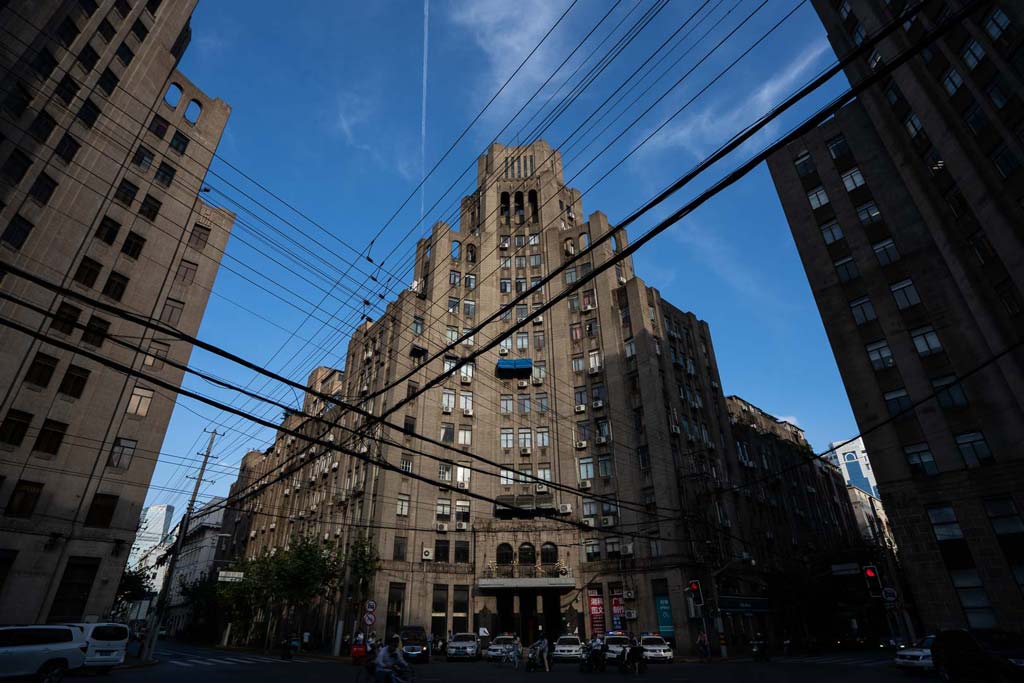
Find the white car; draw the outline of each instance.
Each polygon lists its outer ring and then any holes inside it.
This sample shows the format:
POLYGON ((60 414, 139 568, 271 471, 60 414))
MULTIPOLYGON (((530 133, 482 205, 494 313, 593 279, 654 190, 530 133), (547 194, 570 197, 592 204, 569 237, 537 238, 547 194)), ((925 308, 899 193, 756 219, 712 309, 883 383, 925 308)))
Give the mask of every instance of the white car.
POLYGON ((485 658, 488 660, 501 660, 506 651, 514 647, 515 640, 513 636, 503 635, 495 637, 485 651, 485 658))
POLYGON ((105 672, 123 663, 125 659, 129 635, 128 625, 113 623, 81 623, 71 625, 83 629, 88 646, 85 664, 86 669, 101 672, 105 672))
POLYGON ((583 652, 581 640, 576 636, 561 636, 555 643, 552 655, 553 659, 558 660, 564 660, 581 661, 583 652))
POLYGON ((606 657, 610 660, 619 657, 624 647, 629 649, 630 641, 627 635, 610 634, 605 637, 604 641, 607 647, 607 652, 606 657))
POLYGON ((653 635, 646 635, 641 637, 641 645, 643 649, 643 659, 647 661, 672 662, 674 657, 674 653, 668 644, 661 636, 653 635))
POLYGON ((472 633, 457 633, 447 642, 445 654, 448 660, 458 658, 477 659, 480 655, 480 646, 478 637, 472 633))
POLYGON ((60 683, 68 671, 81 668, 84 664, 88 647, 83 629, 79 627, 66 625, 27 625, 21 626, 0 627, 0 677, 33 677, 41 683, 60 683))
POLYGON ((934 667, 932 656, 931 647, 935 637, 933 636, 927 636, 910 647, 898 650, 894 659, 895 666, 903 670, 912 671, 921 671, 932 670, 934 667))

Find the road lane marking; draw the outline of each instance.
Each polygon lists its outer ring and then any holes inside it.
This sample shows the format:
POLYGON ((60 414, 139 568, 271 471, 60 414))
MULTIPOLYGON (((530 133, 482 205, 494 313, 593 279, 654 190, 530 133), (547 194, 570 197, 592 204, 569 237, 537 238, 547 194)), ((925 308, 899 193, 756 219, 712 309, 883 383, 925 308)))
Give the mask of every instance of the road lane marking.
POLYGON ((178 661, 174 660, 170 660, 170 663, 173 664, 180 666, 186 667, 190 667, 193 665, 192 664, 185 662, 178 661))

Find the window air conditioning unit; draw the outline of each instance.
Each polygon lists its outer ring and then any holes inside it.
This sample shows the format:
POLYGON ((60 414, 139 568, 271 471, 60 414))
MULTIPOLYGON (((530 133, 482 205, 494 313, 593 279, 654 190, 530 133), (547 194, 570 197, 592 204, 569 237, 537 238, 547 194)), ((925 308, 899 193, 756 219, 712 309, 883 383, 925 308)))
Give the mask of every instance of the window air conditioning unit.
POLYGON ((334 462, 333 464, 332 462, 331 470, 333 471, 337 471, 339 467, 339 463, 338 462, 334 462))
POLYGON ((533 377, 531 382, 535 385, 542 385, 543 383, 543 378, 539 377, 533 377))
POLYGON ((464 490, 468 489, 468 483, 464 481, 458 481, 456 485, 457 489, 464 490))
POLYGON ((534 325, 539 325, 543 323, 543 315, 540 315, 535 318, 532 321, 534 325))
POLYGON ((509 355, 509 349, 504 347, 499 347, 499 348, 498 352, 500 356, 505 356, 509 355))
POLYGON ((584 413, 586 410, 586 405, 584 404, 576 404, 574 408, 575 413, 584 413))
POLYGON ((585 449, 587 446, 587 441, 585 440, 580 440, 575 442, 575 448, 579 450, 585 449))
POLYGON ((629 600, 635 599, 635 592, 631 590, 627 590, 623 592, 623 598, 629 600))
POLYGON ((301 490, 302 486, 301 483, 296 483, 294 487, 294 490, 297 491, 301 490))
POLYGON ((589 312, 595 310, 595 306, 591 304, 590 304, 583 306, 581 310, 584 312, 589 312))
POLYGON ((600 367, 594 366, 596 367, 590 367, 588 370, 588 374, 591 375, 597 375, 600 371, 600 367))
POLYGON ((473 415, 473 409, 471 408, 467 408, 463 409, 463 415, 466 417, 472 417, 473 415))
POLYGON ((599 435, 595 437, 595 442, 599 445, 607 444, 608 440, 608 437, 600 435, 599 435))
POLYGON ((299 519, 304 519, 305 517, 305 511, 300 511, 298 514, 299 519))
POLYGON ((674 434, 681 434, 681 430, 679 426, 677 425, 671 425, 671 432, 674 434))
POLYGON ((626 284, 626 280, 625 276, 618 276, 617 280, 620 285, 622 285, 626 284))
POLYGON ((324 541, 328 541, 330 537, 330 533, 329 532, 325 532, 323 538, 324 541))
POLYGON ((464 531, 468 530, 468 523, 464 522, 456 522, 456 530, 459 531, 464 531))
POLYGON ((523 456, 527 456, 531 455, 531 449, 527 447, 524 447, 520 449, 520 454, 523 456))
POLYGON ((537 484, 535 487, 535 491, 538 493, 547 493, 548 491, 548 486, 544 484, 537 484))
POLYGON ((594 518, 589 517, 583 519, 583 523, 588 526, 593 527, 595 526, 595 522, 594 518))
POLYGON ((316 505, 315 503, 310 506, 310 510, 311 512, 315 512, 317 509, 317 503, 316 505))
POLYGON ((602 409, 604 406, 604 401, 600 399, 599 399, 592 401, 592 408, 595 409, 602 409))
POLYGON ((255 539, 257 534, 257 532, 255 531, 251 531, 250 534, 250 539, 255 539))
POLYGON ((621 546, 621 555, 626 556, 632 556, 634 553, 634 547, 632 543, 626 543, 621 546))
POLYGON ((506 242, 500 242, 499 245, 499 249, 502 250, 506 250, 509 248, 509 244, 506 242))
POLYGON ((434 550, 431 548, 423 548, 422 551, 421 557, 423 561, 432 561, 434 558, 434 550))
POLYGON ((602 517, 601 522, 602 527, 609 527, 613 526, 615 522, 615 518, 610 516, 605 516, 607 517, 602 517))
POLYGON ((517 383, 518 388, 523 389, 528 387, 530 383, 526 380, 519 380, 517 383))
POLYGON ((361 389, 361 393, 363 394, 367 394, 369 390, 369 389, 368 385, 363 385, 361 389))
POLYGON ((561 503, 558 508, 559 514, 567 515, 572 513, 572 505, 568 503, 561 503))
POLYGON ((624 618, 627 620, 637 620, 637 611, 632 609, 625 609, 624 612, 624 618))
POLYGON ((442 405, 441 409, 443 414, 451 414, 453 409, 452 410, 452 406, 448 405, 442 405))
POLYGON ((446 523, 440 522, 436 524, 436 531, 440 533, 448 533, 448 524, 446 523))
POLYGON ((363 445, 359 448, 359 452, 364 454, 368 453, 369 449, 368 445, 363 445))
POLYGON ((283 494, 283 496, 287 497, 290 496, 291 490, 290 488, 285 488, 283 494))
POLYGON ((471 377, 468 375, 461 375, 460 380, 461 384, 467 385, 471 383, 471 377))
POLYGON ((587 490, 591 488, 592 484, 591 480, 586 479, 579 482, 579 489, 583 490, 587 490))
POLYGON ((330 434, 327 436, 327 440, 331 442, 333 442, 335 438, 334 435, 335 434, 330 434))

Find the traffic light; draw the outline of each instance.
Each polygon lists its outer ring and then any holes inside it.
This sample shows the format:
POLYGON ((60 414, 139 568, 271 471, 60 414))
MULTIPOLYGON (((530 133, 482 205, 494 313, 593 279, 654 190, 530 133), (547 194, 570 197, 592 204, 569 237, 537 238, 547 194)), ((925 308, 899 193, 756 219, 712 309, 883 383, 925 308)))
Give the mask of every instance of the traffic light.
POLYGON ((882 597, 882 585, 876 565, 867 565, 863 567, 863 573, 867 586, 870 597, 882 597))
POLYGON ((704 600, 701 588, 700 581, 692 578, 688 583, 688 589, 690 592, 694 606, 704 606, 704 600))

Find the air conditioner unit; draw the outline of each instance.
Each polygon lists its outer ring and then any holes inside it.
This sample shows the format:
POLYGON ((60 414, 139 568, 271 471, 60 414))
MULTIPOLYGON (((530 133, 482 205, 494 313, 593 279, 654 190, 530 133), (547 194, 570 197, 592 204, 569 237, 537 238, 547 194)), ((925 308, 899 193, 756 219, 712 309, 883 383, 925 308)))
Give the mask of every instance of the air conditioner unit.
POLYGON ((527 447, 524 447, 520 449, 520 455, 524 456, 528 456, 531 455, 531 448, 527 447))
POLYGON ((529 382, 526 380, 519 380, 517 383, 518 388, 523 389, 523 388, 527 388, 529 386, 529 382))
POLYGON ((509 355, 509 349, 504 347, 499 347, 498 352, 500 356, 505 356, 509 355))
POLYGON ((604 401, 599 399, 592 401, 592 408, 596 410, 597 409, 602 409, 604 406, 604 401))
POLYGON ((576 404, 573 410, 577 413, 584 413, 586 410, 586 405, 584 404, 576 404))
POLYGON ((363 454, 368 453, 369 449, 370 448, 366 445, 361 445, 358 452, 363 454))
POLYGON ((534 325, 539 325, 543 323, 543 315, 540 315, 535 318, 532 321, 534 325))
POLYGON ((572 514, 572 505, 569 503, 561 503, 558 508, 559 514, 572 514))
POLYGON ((255 539, 257 534, 257 532, 255 531, 251 531, 250 534, 250 539, 255 539))
POLYGON ((304 519, 305 517, 305 511, 301 511, 297 514, 300 519, 304 519))
POLYGON ((448 524, 446 523, 440 522, 436 524, 436 531, 440 533, 448 533, 448 524))
POLYGON ((620 285, 622 285, 626 284, 626 280, 625 276, 618 276, 617 280, 620 285))
POLYGON ((297 491, 301 490, 302 486, 301 483, 296 483, 294 486, 294 490, 297 491))
POLYGON ((632 609, 627 609, 623 612, 625 620, 637 620, 637 611, 632 609))
POLYGON ((634 545, 631 543, 626 543, 621 546, 621 556, 633 556, 634 552, 634 545))
POLYGON ((457 531, 464 531, 468 530, 468 523, 464 522, 456 522, 455 526, 457 531))
POLYGON ((464 481, 458 481, 456 485, 456 489, 464 490, 468 489, 468 483, 464 481))
POLYGON ((329 532, 325 532, 323 538, 324 542, 325 541, 329 540, 330 536, 330 534, 329 532))
POLYGON ((671 425, 671 432, 674 434, 681 434, 681 430, 679 426, 677 425, 671 425))
POLYGON ((590 367, 588 370, 588 374, 591 375, 595 375, 599 374, 600 370, 600 367, 590 367))
POLYGON ((461 374, 460 379, 461 384, 467 385, 471 383, 471 376, 467 375, 462 375, 461 374))
POLYGON ((600 435, 599 435, 595 437, 595 442, 599 445, 607 444, 608 440, 608 437, 600 435))
POLYGON ((502 243, 499 243, 499 250, 506 250, 509 248, 509 244, 504 242, 500 242, 502 243))
POLYGON ((432 561, 434 558, 434 550, 431 548, 423 548, 422 551, 421 557, 423 561, 432 561))
POLYGON ((583 519, 583 523, 588 526, 593 527, 595 526, 595 522, 594 518, 589 518, 589 517, 583 519))
POLYGON ((548 491, 548 486, 544 484, 537 484, 535 487, 535 491, 538 493, 547 493, 548 491))
POLYGON ((610 516, 605 516, 607 517, 602 517, 601 522, 602 527, 609 527, 613 526, 615 522, 615 518, 610 516))
POLYGON ((283 496, 287 497, 290 496, 291 490, 290 488, 285 488, 283 494, 283 496))
POLYGON ((339 467, 339 463, 338 462, 334 462, 333 464, 332 462, 331 470, 333 471, 337 471, 339 467))
POLYGON ((579 489, 583 490, 587 490, 591 488, 592 484, 591 480, 586 479, 579 482, 579 489))
POLYGON ((452 406, 448 405, 442 405, 441 408, 443 414, 451 414, 453 409, 452 406))
POLYGON ((542 385, 543 383, 543 378, 539 377, 533 377, 531 382, 535 385, 542 385))
POLYGON ((369 389, 368 385, 363 385, 363 386, 361 389, 361 393, 364 394, 368 393, 369 389))
POLYGON ((316 505, 315 503, 310 506, 310 510, 311 512, 315 512, 317 509, 317 503, 316 505))
POLYGON ((595 310, 595 306, 591 304, 587 304, 589 305, 584 305, 581 310, 584 312, 589 312, 595 310))
POLYGON ((327 436, 327 440, 331 442, 333 442, 335 439, 334 434, 330 434, 327 436))
POLYGON ((465 417, 472 417, 474 413, 472 408, 466 408, 462 410, 465 417))
POLYGON ((575 442, 575 448, 579 450, 585 449, 587 446, 587 441, 585 440, 580 440, 575 442))
POLYGON ((623 598, 628 600, 635 599, 635 592, 631 590, 627 590, 623 592, 623 598))

